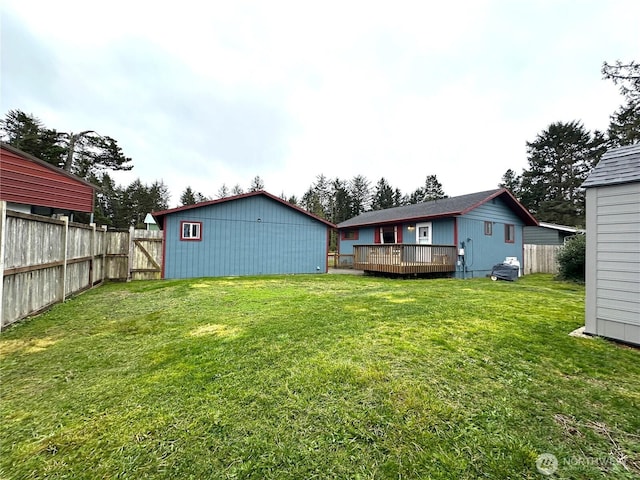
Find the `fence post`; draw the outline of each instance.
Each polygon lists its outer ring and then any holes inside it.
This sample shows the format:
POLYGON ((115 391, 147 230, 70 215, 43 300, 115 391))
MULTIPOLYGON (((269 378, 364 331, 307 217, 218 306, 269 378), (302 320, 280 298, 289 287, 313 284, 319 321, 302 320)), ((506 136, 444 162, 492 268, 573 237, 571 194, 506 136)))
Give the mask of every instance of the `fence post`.
POLYGON ((62 269, 61 290, 61 297, 60 301, 64 302, 66 298, 66 284, 67 272, 68 250, 68 242, 69 220, 69 216, 62 216, 60 219, 64 222, 64 226, 63 233, 64 236, 62 244, 63 244, 63 262, 62 269))
POLYGON ((101 284, 105 281, 107 273, 107 253, 108 249, 107 242, 107 228, 106 224, 101 226, 102 232, 101 234, 102 236, 103 251, 102 253, 101 284))
POLYGON ((6 223, 6 216, 7 210, 6 205, 6 201, 0 201, 0 331, 2 331, 4 321, 3 312, 4 297, 3 296, 4 278, 5 256, 6 223))
POLYGON ((134 241, 135 229, 132 225, 129 229, 129 243, 128 262, 128 266, 127 281, 131 281, 133 276, 134 260, 134 241))
POLYGON ((91 289, 94 285, 95 276, 96 260, 96 224, 93 222, 89 224, 92 229, 90 244, 90 253, 91 257, 89 269, 89 286, 91 289))

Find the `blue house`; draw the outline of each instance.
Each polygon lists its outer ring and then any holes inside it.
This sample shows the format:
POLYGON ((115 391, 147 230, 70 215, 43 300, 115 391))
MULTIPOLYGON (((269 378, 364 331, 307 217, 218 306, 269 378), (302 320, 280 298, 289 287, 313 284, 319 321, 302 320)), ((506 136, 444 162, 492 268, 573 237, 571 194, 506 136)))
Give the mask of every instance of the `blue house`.
POLYGON ((443 273, 460 278, 489 276, 494 265, 503 262, 510 256, 523 265, 523 226, 538 226, 537 221, 521 203, 505 188, 482 192, 382 210, 367 212, 339 224, 339 255, 353 255, 354 268, 365 271, 398 274, 422 274, 443 273))
POLYGON ((163 231, 164 247, 162 269, 162 278, 186 278, 216 276, 235 276, 281 274, 326 273, 328 268, 327 257, 330 231, 336 226, 263 190, 241 195, 152 213, 158 225, 163 231))

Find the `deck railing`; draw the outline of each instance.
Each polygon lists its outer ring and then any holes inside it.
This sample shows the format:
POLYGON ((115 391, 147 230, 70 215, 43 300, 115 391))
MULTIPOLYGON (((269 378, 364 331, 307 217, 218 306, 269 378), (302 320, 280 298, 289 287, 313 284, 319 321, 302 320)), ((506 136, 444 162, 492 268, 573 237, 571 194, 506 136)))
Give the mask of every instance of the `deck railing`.
POLYGON ((390 244, 377 245, 354 245, 354 268, 359 270, 403 274, 452 272, 456 270, 456 247, 451 245, 390 244))

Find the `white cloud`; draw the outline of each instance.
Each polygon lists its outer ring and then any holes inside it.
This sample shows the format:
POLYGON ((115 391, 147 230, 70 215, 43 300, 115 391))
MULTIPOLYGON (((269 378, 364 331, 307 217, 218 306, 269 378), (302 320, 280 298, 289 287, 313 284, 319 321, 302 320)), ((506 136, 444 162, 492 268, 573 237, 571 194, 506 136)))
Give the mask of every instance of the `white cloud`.
POLYGON ((63 130, 96 129, 117 139, 134 161, 134 171, 116 176, 126 183, 137 176, 147 183, 163 178, 176 199, 187 185, 212 196, 222 184, 247 186, 255 174, 263 177, 270 192, 301 196, 317 174, 345 178, 364 173, 374 184, 382 175, 407 194, 420 185, 427 174, 437 174, 449 194, 460 194, 494 187, 507 167, 518 171, 526 165, 525 143, 554 121, 582 120, 588 129, 606 129, 609 116, 622 101, 613 85, 601 79, 601 62, 637 57, 637 19, 640 15, 640 1, 541 2, 475 1, 448 2, 292 2, 206 2, 154 3, 119 0, 100 5, 82 1, 41 2, 34 0, 7 0, 2 34, 19 40, 20 46, 3 41, 2 109, 18 108, 39 116, 48 126, 63 130))

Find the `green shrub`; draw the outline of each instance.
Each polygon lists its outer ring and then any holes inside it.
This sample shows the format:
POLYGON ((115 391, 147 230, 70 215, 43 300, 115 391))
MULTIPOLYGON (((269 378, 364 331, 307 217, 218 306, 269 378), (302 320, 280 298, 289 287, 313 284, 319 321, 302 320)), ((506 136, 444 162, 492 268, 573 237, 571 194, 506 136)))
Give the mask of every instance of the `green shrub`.
POLYGON ((577 235, 567 240, 558 255, 559 273, 559 278, 565 280, 584 283, 585 279, 586 235, 577 235))

